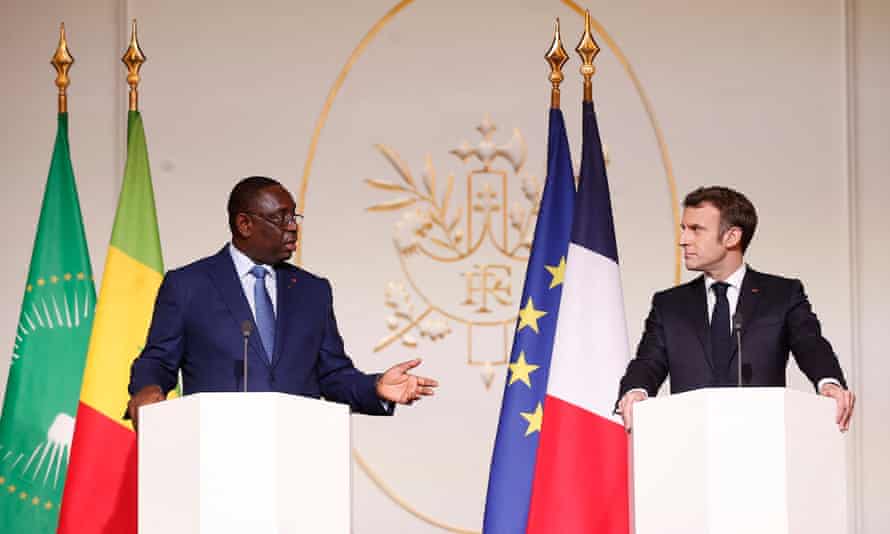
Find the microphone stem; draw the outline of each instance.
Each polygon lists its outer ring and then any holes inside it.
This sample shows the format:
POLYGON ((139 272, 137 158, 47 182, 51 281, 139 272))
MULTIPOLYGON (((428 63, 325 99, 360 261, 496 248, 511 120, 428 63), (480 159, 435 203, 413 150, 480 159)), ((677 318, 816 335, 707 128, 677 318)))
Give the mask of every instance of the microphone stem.
POLYGON ((736 329, 736 335, 738 354, 738 387, 743 387, 742 372, 742 349, 740 335, 740 329, 736 329))
POLYGON ((246 394, 247 391, 248 369, 247 359, 248 355, 248 336, 244 336, 243 359, 243 390, 246 394))

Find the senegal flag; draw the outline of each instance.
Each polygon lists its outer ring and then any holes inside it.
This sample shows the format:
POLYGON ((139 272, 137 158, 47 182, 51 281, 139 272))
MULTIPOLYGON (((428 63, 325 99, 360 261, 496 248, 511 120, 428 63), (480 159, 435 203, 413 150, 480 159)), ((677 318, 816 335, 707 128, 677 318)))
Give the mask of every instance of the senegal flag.
POLYGON ((11 364, 0 426, 0 532, 11 534, 49 534, 55 532, 68 463, 85 357, 93 319, 95 291, 69 149, 67 113, 58 113, 57 134, 35 239, 19 321, 16 327, 11 364))
POLYGON ((138 111, 129 111, 128 120, 127 157, 123 182, 106 262, 89 348, 78 410, 70 467, 59 523, 59 534, 136 534, 137 472, 136 436, 129 422, 121 420, 128 398, 127 388, 130 364, 139 353, 145 341, 157 291, 162 279, 163 265, 145 137, 141 115, 138 111))

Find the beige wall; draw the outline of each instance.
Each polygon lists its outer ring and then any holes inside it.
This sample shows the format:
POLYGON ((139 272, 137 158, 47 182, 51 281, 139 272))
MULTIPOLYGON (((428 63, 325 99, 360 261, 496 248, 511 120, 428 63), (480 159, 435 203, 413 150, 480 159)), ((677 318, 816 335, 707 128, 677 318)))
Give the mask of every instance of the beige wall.
MULTIPOLYGON (((890 7, 880 0, 649 2, 638 0, 590 7, 627 56, 650 100, 665 137, 680 194, 700 184, 723 183, 747 192, 763 219, 748 259, 755 268, 801 277, 860 399, 850 443, 853 508, 858 532, 874 534, 890 530, 890 513, 883 504, 890 495, 889 428, 882 416, 890 407, 885 378, 890 371, 878 334, 888 316, 890 257, 886 248, 890 123, 887 103, 890 7)), ((395 3, 390 1, 313 4, 272 0, 264 3, 91 0, 74 6, 54 0, 12 0, 5 3, 0 24, 3 138, 0 148, 3 211, 13 223, 4 242, 2 324, 15 325, 55 129, 53 73, 47 62, 55 46, 57 23, 65 19, 75 63, 70 92, 72 152, 96 278, 100 279, 122 169, 125 110, 122 55, 129 17, 139 17, 141 42, 149 60, 143 70, 142 103, 151 158, 166 266, 175 267, 216 250, 226 239, 223 205, 234 180, 249 173, 277 176, 297 192, 315 124, 332 83, 361 38, 395 3)), ((355 61, 331 109, 309 172, 303 259, 306 267, 333 280, 339 322, 351 354, 363 369, 377 369, 418 354, 425 358, 425 371, 443 379, 442 394, 389 420, 355 418, 356 447, 378 477, 396 493, 402 507, 381 492, 364 469, 355 468, 356 533, 442 531, 405 511, 410 508, 448 525, 479 529, 492 442, 505 369, 494 365, 495 382, 486 390, 478 367, 466 365, 467 330, 451 320, 452 333, 437 343, 421 337, 416 349, 397 344, 375 353, 373 347, 386 333, 383 293, 386 282, 406 280, 391 243, 399 213, 369 213, 364 208, 393 196, 364 186, 363 178, 398 179, 373 145, 380 142, 397 150, 419 179, 428 153, 441 183, 449 172, 462 184, 470 167, 447 153, 462 141, 477 142, 475 127, 487 112, 499 127, 493 139, 501 144, 519 127, 529 147, 525 173, 543 177, 547 95, 546 68, 541 56, 549 44, 553 16, 561 16, 566 46, 574 48, 582 20, 558 1, 410 2, 388 20, 355 61)), ((673 282, 674 253, 668 184, 650 119, 616 55, 607 48, 597 60, 596 96, 602 132, 608 148, 631 345, 636 343, 652 292, 673 282)), ((562 96, 571 141, 579 147, 577 59, 573 56, 562 96)), ((424 283, 432 293, 459 280, 459 271, 429 263, 424 283)), ((789 372, 795 387, 808 388, 797 369, 789 372)), ((518 179, 511 174, 510 196, 519 195, 518 179)))
POLYGON ((887 320, 890 316, 887 275, 890 271, 890 250, 886 233, 890 225, 890 212, 887 208, 890 197, 890 107, 887 102, 890 80, 887 53, 890 48, 890 4, 882 0, 852 1, 850 38, 852 62, 849 88, 850 102, 850 162, 852 192, 851 243, 854 271, 854 292, 851 299, 856 361, 855 375, 860 397, 855 458, 859 474, 857 491, 860 496, 857 512, 860 532, 882 532, 890 529, 890 510, 885 504, 890 493, 890 461, 887 454, 887 445, 890 441, 890 428, 885 415, 890 407, 890 390, 884 380, 889 372, 886 344, 887 320))

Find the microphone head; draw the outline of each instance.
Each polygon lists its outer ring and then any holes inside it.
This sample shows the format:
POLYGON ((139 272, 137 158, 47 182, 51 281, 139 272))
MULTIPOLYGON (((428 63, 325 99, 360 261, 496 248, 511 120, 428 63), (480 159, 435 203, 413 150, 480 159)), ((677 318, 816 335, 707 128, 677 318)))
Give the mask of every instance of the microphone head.
POLYGON ((244 320, 241 324, 241 331, 242 335, 246 338, 250 336, 253 330, 253 323, 249 320, 244 320))

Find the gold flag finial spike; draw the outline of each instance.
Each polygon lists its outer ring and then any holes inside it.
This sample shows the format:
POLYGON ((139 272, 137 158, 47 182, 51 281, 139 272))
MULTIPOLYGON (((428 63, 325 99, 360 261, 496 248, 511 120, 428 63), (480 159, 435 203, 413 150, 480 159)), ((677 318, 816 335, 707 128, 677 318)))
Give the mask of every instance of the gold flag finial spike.
POLYGON ((136 19, 133 19, 130 43, 121 60, 126 65, 128 70, 127 81, 129 88, 129 111, 138 111, 138 86, 140 79, 139 71, 142 65, 147 59, 140 48, 137 37, 137 26, 136 19))
POLYGON ((581 56, 582 64, 580 71, 584 78, 584 102, 592 102, 592 83, 591 79, 596 70, 593 64, 594 59, 600 50, 592 35, 591 28, 591 17, 588 9, 585 15, 585 29, 581 39, 576 48, 576 52, 581 56))
POLYGON ((68 72, 75 61, 68 48, 65 30, 64 21, 60 27, 60 36, 58 46, 50 62, 57 72, 55 83, 59 90, 58 97, 58 110, 61 114, 67 112, 67 88, 70 84, 68 72))
POLYGON ((568 61, 569 57, 561 41, 559 19, 556 19, 553 41, 545 57, 550 67, 549 79, 552 85, 551 94, 551 108, 556 109, 560 108, 560 85, 564 78, 562 70, 563 65, 568 61))

